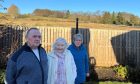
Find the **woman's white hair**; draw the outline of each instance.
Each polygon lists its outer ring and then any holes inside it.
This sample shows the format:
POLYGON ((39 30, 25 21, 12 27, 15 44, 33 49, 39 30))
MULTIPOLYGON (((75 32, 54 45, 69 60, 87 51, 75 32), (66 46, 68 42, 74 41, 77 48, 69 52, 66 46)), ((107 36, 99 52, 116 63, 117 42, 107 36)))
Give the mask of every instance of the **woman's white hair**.
POLYGON ((65 50, 68 46, 68 45, 65 39, 60 37, 56 39, 52 47, 52 51, 53 50, 56 48, 56 44, 59 43, 63 43, 65 48, 65 50))

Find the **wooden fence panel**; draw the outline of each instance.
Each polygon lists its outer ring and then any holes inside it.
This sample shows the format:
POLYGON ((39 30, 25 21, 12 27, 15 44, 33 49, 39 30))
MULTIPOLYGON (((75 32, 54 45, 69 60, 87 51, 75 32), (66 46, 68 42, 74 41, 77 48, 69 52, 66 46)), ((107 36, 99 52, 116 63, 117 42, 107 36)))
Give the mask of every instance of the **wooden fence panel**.
MULTIPOLYGON (((140 31, 138 30, 122 30, 100 29, 82 28, 81 29, 80 27, 79 32, 83 34, 84 39, 84 43, 87 48, 90 57, 94 57, 96 60, 96 66, 100 66, 109 67, 117 64, 121 64, 125 65, 127 64, 131 66, 132 65, 139 67, 140 63, 140 31)), ((62 27, 38 27, 42 34, 42 41, 41 39, 42 45, 46 50, 48 52, 50 51, 52 46, 54 42, 58 37, 62 37, 66 39, 69 45, 70 43, 71 45, 72 33, 73 35, 75 30, 74 28, 62 27)), ((10 45, 9 44, 14 40, 9 39, 11 34, 16 34, 16 37, 12 38, 12 39, 16 38, 14 39, 18 38, 18 41, 19 45, 23 45, 25 42, 26 41, 24 35, 25 37, 25 31, 29 28, 25 27, 17 26, 17 27, 7 27, 7 29, 9 28, 9 30, 4 31, 8 33, 9 36, 3 36, 1 42, 3 45, 0 46, 4 48, 2 49, 9 49, 4 45, 8 45, 10 49, 10 45), (12 28, 14 29, 12 30, 11 28, 12 28)))

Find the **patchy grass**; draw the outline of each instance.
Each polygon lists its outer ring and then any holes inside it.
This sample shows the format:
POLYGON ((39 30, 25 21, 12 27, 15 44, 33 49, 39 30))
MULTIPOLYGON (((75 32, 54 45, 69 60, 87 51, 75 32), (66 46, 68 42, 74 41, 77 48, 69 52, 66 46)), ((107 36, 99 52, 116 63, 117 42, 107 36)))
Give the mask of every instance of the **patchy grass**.
POLYGON ((107 81, 103 82, 89 82, 84 84, 140 84, 140 83, 135 83, 127 82, 123 82, 111 81, 107 81))
MULTIPOLYGON (((75 21, 75 19, 68 19, 48 17, 34 16, 30 16, 26 18, 18 18, 14 19, 9 17, 11 16, 6 15, 2 15, 1 13, 0 18, 0 24, 8 24, 15 25, 26 26, 30 26, 28 27, 33 26, 48 26, 63 27, 74 27, 76 26, 75 21)), ((84 28, 91 28, 106 29, 112 29, 125 30, 123 29, 132 30, 140 30, 139 28, 129 27, 131 26, 117 25, 107 24, 103 24, 88 22, 83 21, 79 20, 79 27, 84 28)))
MULTIPOLYGON (((140 84, 140 83, 134 83, 128 82, 124 82, 112 81, 101 81, 97 82, 93 81, 95 82, 88 82, 84 84, 140 84)), ((0 71, 0 84, 4 84, 4 78, 5 70, 3 69, 1 70, 0 71)))

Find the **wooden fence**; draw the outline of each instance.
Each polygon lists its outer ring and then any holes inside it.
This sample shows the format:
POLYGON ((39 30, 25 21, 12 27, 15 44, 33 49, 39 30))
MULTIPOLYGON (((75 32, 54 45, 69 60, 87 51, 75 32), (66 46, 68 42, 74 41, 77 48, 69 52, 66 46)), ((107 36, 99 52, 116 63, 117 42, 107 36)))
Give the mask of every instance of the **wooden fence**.
MULTIPOLYGON (((93 57, 95 58, 96 66, 100 66, 107 67, 113 66, 117 64, 129 65, 133 67, 139 67, 140 63, 140 31, 138 30, 119 30, 109 29, 85 28, 80 28, 79 30, 83 35, 84 39, 84 43, 87 48, 89 53, 89 57, 93 57)), ((56 38, 61 37, 65 38, 70 45, 72 37, 72 36, 75 32, 75 28, 63 27, 38 27, 40 30, 42 34, 42 45, 46 50, 48 53, 51 49, 51 47, 56 38)), ((14 31, 18 32, 17 33, 16 37, 21 40, 17 40, 20 47, 23 43, 24 45, 25 40, 24 35, 25 37, 25 31, 29 28, 21 27, 9 27, 13 29, 9 30, 6 31, 10 33, 8 38, 8 36, 7 35, 5 39, 3 36, 0 40, 1 41, 2 41, 3 48, 7 49, 9 48, 4 46, 6 46, 6 44, 13 44, 9 42, 11 42, 15 43, 12 41, 10 41, 10 36, 15 35, 9 32, 14 31)), ((1 49, 3 50, 5 49, 1 49)))

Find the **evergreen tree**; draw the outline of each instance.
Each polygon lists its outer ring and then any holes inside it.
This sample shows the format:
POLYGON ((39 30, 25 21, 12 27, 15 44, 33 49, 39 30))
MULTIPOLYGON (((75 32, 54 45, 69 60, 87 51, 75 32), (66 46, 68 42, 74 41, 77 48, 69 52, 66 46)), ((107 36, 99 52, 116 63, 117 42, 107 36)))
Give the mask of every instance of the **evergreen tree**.
POLYGON ((111 20, 112 24, 116 24, 116 15, 114 11, 112 14, 111 20))
POLYGON ((124 24, 125 22, 123 16, 123 15, 120 11, 117 16, 117 24, 124 24))
POLYGON ((65 14, 64 18, 69 18, 70 16, 70 11, 68 9, 65 14))
POLYGON ((102 23, 106 24, 110 24, 111 22, 111 14, 108 12, 104 12, 102 18, 102 23))

